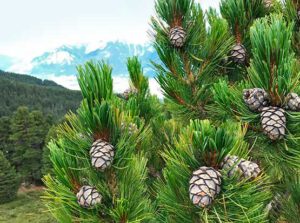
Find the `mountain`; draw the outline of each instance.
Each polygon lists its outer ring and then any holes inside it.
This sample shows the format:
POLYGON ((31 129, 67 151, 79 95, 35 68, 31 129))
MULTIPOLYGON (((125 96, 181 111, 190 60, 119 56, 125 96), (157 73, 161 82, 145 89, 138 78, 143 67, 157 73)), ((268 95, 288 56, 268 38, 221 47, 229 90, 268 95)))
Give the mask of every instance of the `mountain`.
POLYGON ((31 76, 12 73, 8 73, 0 70, 0 116, 8 116, 12 114, 20 106, 26 106, 33 110, 37 109, 42 111, 45 115, 50 115, 56 120, 61 118, 70 110, 75 111, 78 107, 82 98, 80 91, 73 91, 65 88, 59 85, 52 81, 46 80, 42 80, 31 76))
POLYGON ((103 59, 109 62, 113 67, 113 76, 127 76, 126 62, 127 58, 135 55, 139 56, 142 62, 146 75, 150 77, 155 76, 149 60, 157 61, 158 57, 153 47, 149 44, 130 44, 118 41, 115 42, 101 43, 95 46, 85 44, 81 45, 64 45, 50 52, 46 52, 39 56, 32 59, 30 65, 25 66, 30 68, 27 73, 41 78, 49 76, 47 75, 64 76, 76 75, 76 66, 84 63, 89 60, 99 60, 103 59))

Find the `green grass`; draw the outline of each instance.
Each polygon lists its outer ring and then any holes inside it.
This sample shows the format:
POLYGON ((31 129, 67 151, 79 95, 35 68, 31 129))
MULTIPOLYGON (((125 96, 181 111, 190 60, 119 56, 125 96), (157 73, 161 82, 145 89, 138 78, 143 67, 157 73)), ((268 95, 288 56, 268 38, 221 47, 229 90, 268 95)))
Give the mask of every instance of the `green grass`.
POLYGON ((53 219, 51 215, 47 210, 42 201, 40 197, 43 193, 40 191, 32 191, 27 193, 23 192, 20 192, 15 200, 11 202, 4 204, 0 204, 0 222, 11 223, 56 223, 55 219, 53 219))

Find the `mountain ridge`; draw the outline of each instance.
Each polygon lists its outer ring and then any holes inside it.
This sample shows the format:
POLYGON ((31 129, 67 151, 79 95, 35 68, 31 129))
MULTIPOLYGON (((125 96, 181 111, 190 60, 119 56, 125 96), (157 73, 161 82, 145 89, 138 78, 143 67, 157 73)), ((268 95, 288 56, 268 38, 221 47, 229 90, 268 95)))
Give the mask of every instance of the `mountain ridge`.
POLYGON ((84 63, 89 60, 106 60, 113 68, 113 76, 128 76, 126 65, 127 58, 133 56, 139 56, 140 59, 144 68, 145 74, 149 77, 154 77, 155 75, 152 65, 150 61, 157 61, 158 57, 156 52, 151 44, 147 43, 143 44, 135 44, 119 41, 105 43, 101 42, 92 48, 90 44, 68 45, 63 45, 51 51, 45 52, 38 56, 33 58, 28 64, 17 64, 11 67, 10 71, 17 72, 21 72, 41 78, 46 78, 50 75, 61 76, 73 76, 77 74, 76 67, 79 65, 84 63), (22 68, 28 68, 26 69, 22 70, 22 68))
POLYGON ((63 87, 52 81, 46 80, 42 80, 32 76, 5 72, 0 70, 0 116, 10 116, 18 107, 23 106, 27 106, 31 110, 41 110, 44 115, 48 115, 52 116, 54 120, 58 120, 62 118, 67 112, 71 111, 75 111, 78 107, 82 98, 80 91, 76 91, 67 89, 63 87))

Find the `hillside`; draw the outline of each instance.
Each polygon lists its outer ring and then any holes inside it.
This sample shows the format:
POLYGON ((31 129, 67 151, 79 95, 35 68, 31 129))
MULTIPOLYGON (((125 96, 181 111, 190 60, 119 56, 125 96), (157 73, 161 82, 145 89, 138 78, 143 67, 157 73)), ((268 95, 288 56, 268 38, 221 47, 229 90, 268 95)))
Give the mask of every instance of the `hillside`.
POLYGON ((65 88, 59 85, 52 81, 46 80, 41 80, 37 78, 27 75, 23 75, 12 73, 8 73, 0 70, 0 117, 3 116, 9 115, 13 112, 20 106, 27 106, 32 110, 37 109, 43 111, 44 114, 51 115, 56 120, 60 118, 67 112, 70 110, 75 111, 79 104, 81 100, 81 95, 79 91, 73 91, 65 88))

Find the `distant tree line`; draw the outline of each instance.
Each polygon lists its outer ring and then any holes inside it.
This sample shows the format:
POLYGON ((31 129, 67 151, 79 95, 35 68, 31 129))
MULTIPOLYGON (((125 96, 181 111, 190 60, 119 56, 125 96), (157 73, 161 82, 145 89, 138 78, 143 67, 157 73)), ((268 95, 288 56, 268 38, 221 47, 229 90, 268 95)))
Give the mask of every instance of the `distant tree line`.
POLYGON ((46 145, 51 139, 56 137, 56 125, 69 110, 75 111, 79 105, 82 97, 80 92, 69 90, 59 85, 52 81, 38 79, 30 76, 4 72, 0 70, 0 172, 0 203, 7 202, 15 198, 18 189, 21 183, 27 185, 33 184, 38 185, 42 184, 42 176, 51 172, 52 168, 49 158, 49 150, 46 145))
POLYGON ((17 74, 4 72, 0 70, 0 117, 4 116, 8 116, 12 114, 20 106, 26 106, 32 110, 40 110, 45 114, 53 116, 53 120, 57 120, 64 116, 69 110, 75 111, 77 109, 82 98, 80 91, 73 91, 56 84, 55 82, 46 80, 41 80, 37 78, 26 75, 17 74))
POLYGON ((47 162, 48 157, 43 157, 43 152, 45 149, 46 137, 53 122, 49 116, 45 116, 41 111, 31 111, 26 107, 19 107, 15 113, 10 117, 5 116, 0 118, 0 149, 19 175, 21 182, 28 184, 41 184, 43 161, 47 162))

